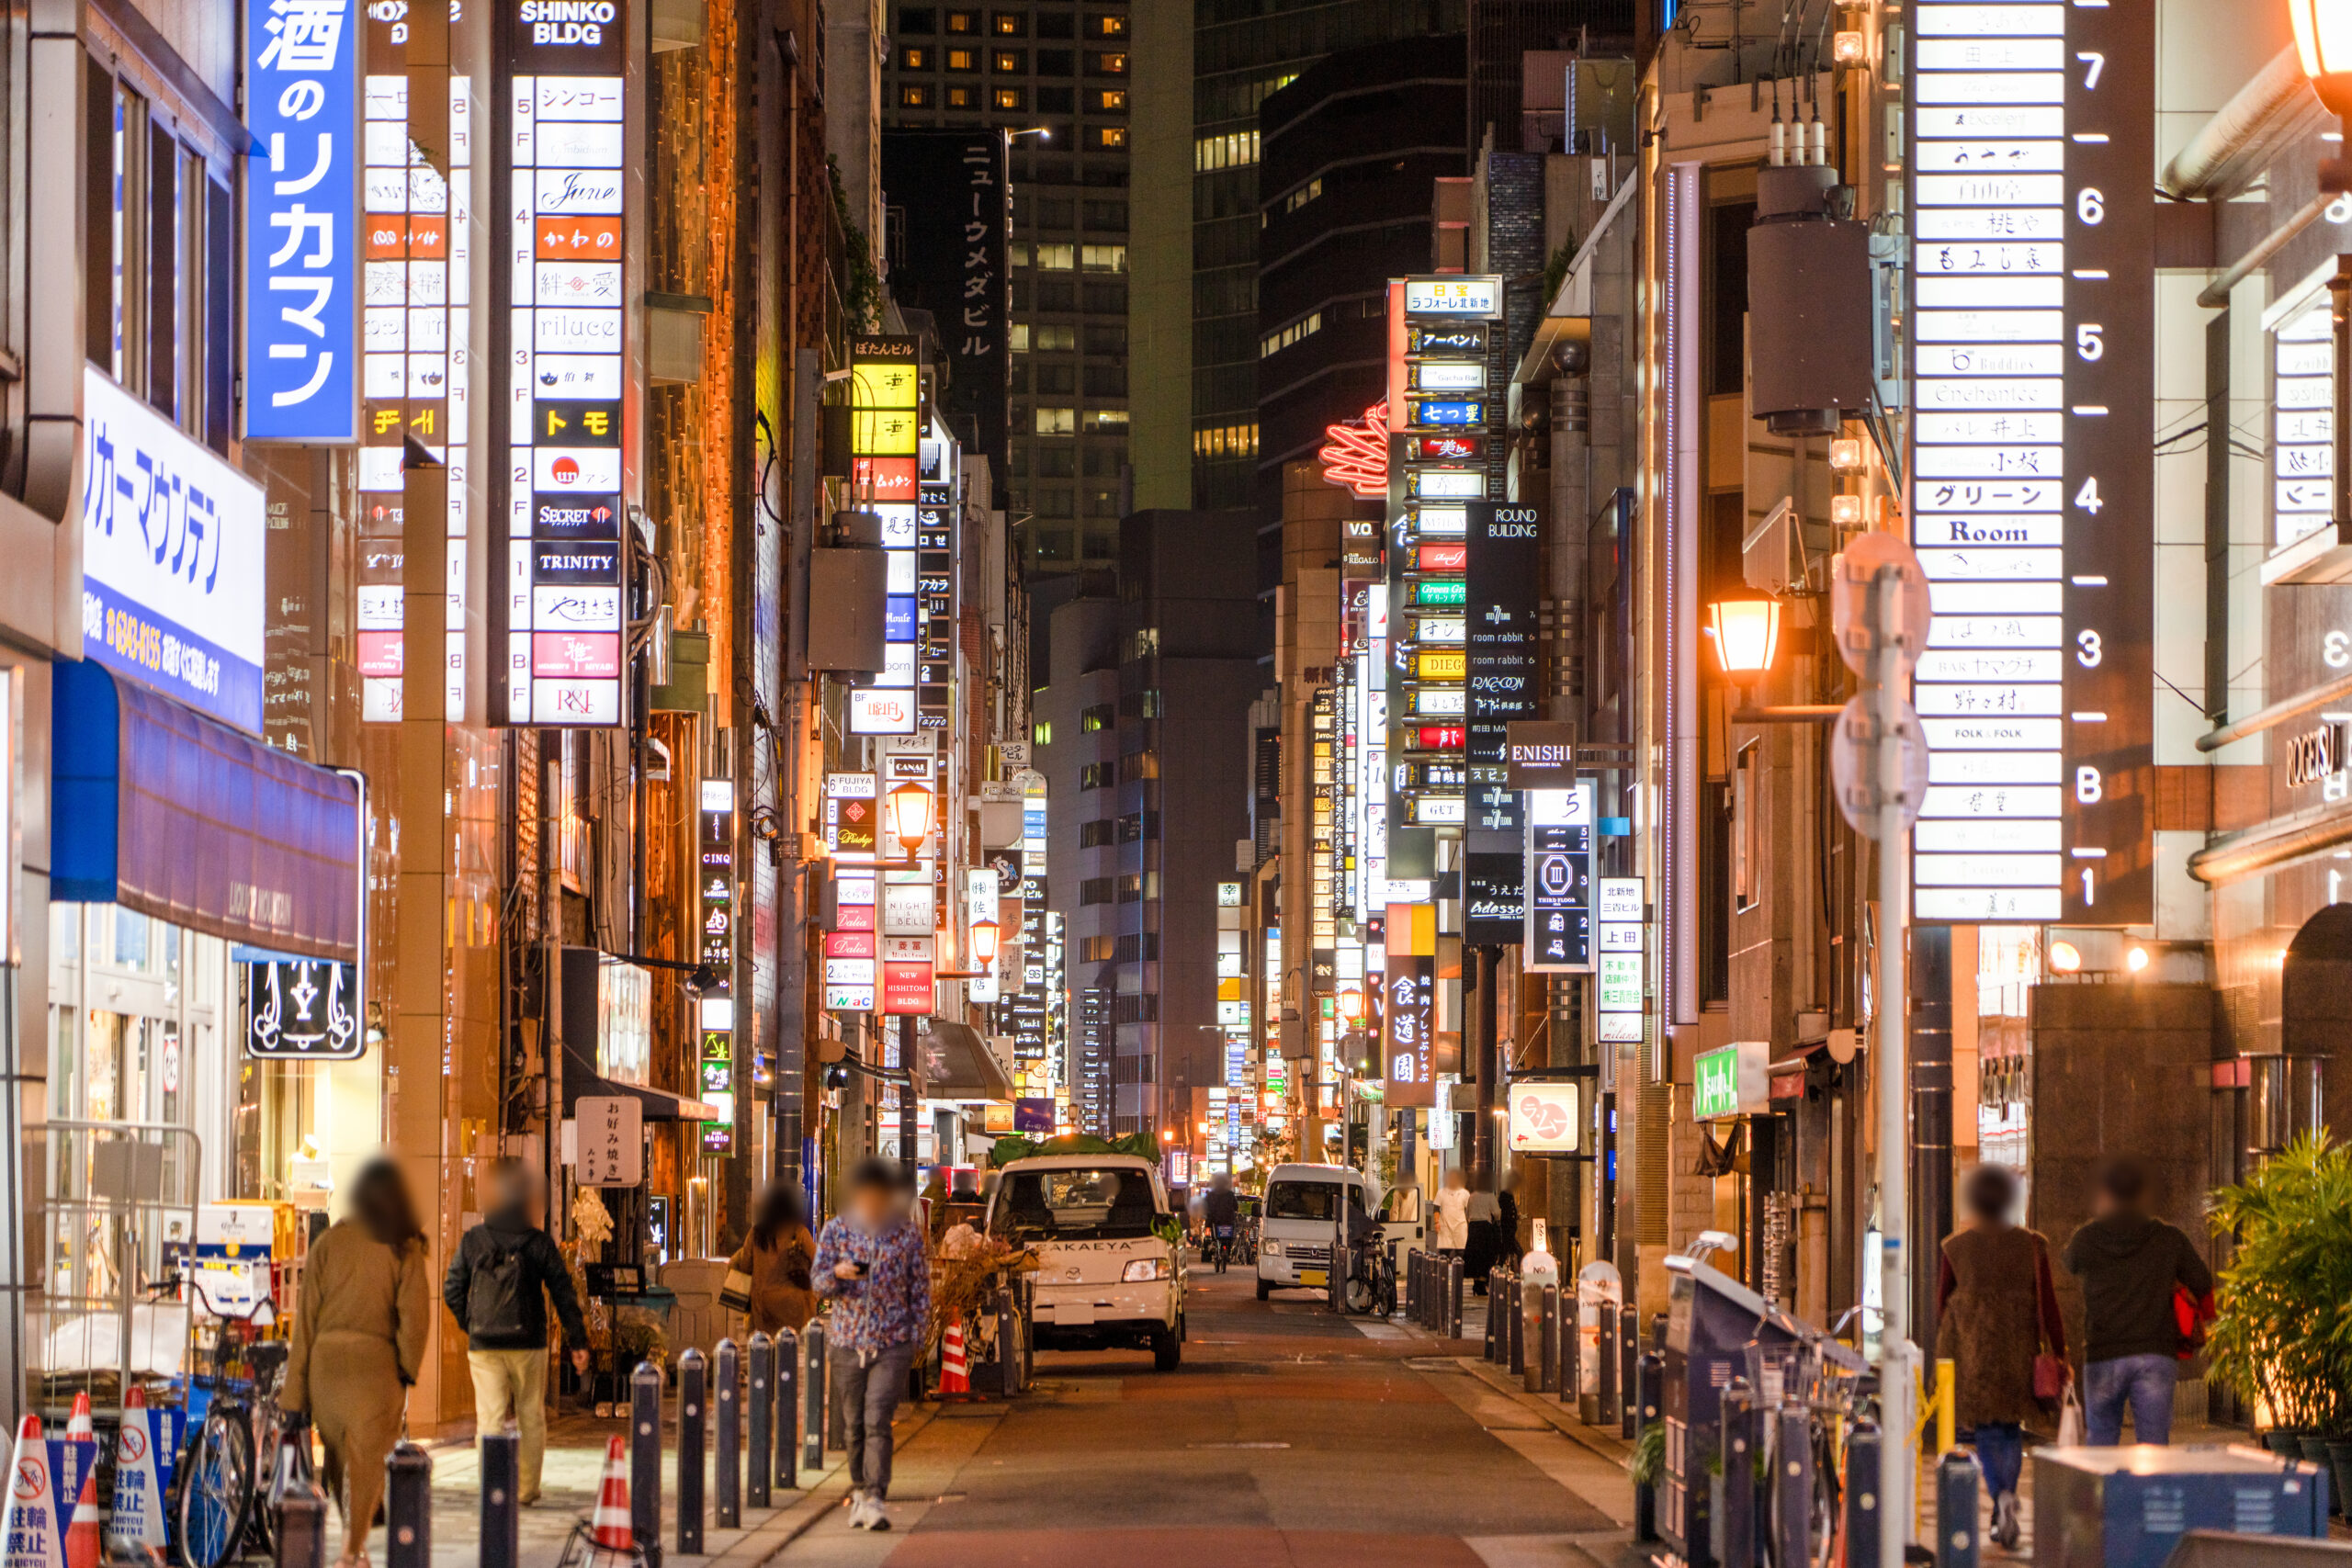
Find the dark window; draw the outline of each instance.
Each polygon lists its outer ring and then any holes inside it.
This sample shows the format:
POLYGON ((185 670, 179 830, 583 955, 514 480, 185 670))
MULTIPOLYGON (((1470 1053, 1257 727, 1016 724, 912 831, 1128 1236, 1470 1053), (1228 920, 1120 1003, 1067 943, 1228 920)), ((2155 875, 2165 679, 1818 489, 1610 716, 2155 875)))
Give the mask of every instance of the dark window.
POLYGON ((204 440, 212 449, 225 457, 229 451, 233 389, 232 292, 235 275, 233 254, 235 230, 232 196, 226 185, 208 179, 208 211, 205 235, 207 257, 206 287, 207 312, 204 346, 205 381, 204 440))
POLYGON ((1072 559, 1074 540, 1070 529, 1043 531, 1037 535, 1036 558, 1041 560, 1057 561, 1072 559))
POLYGON ((1040 198, 1035 206, 1036 227, 1045 229, 1068 230, 1073 226, 1074 202, 1069 198, 1040 198))
POLYGON ((1747 305, 1747 232, 1755 219, 1757 206, 1752 201, 1714 206, 1708 212, 1709 362, 1703 370, 1707 392, 1716 395, 1741 393, 1745 380, 1745 320, 1747 305))
POLYGON ((1080 843, 1081 848, 1095 848, 1108 846, 1115 842, 1114 833, 1117 824, 1112 819, 1105 818, 1081 824, 1080 843))
POLYGON ((1073 51, 1066 50, 1039 50, 1037 53, 1037 73, 1042 76, 1054 76, 1068 77, 1075 74, 1075 57, 1073 51))
MULTIPOLYGON (((1068 279, 1039 280, 1036 285, 1036 309, 1041 311, 1069 312, 1076 309, 1077 292, 1073 282, 1068 279)), ((1096 289, 1102 287, 1116 288, 1120 300, 1117 310, 1124 310, 1125 290, 1123 286, 1101 286, 1089 284, 1086 288, 1089 311, 1104 309, 1092 303, 1096 289)))
POLYGON ((1040 363, 1034 367, 1034 389, 1041 394, 1051 393, 1066 394, 1075 390, 1075 367, 1068 363, 1040 363))
POLYGON ((1068 12, 1040 12, 1036 21, 1036 36, 1047 39, 1069 39, 1074 37, 1075 17, 1068 12))
MULTIPOLYGON (((1085 312, 1091 314, 1124 314, 1127 307, 1127 291, 1125 284, 1106 282, 1084 284, 1082 293, 1085 312)), ((1250 367, 1250 374, 1254 378, 1254 366, 1250 367)))
POLYGON ((903 7, 899 14, 899 29, 902 33, 926 35, 933 33, 936 29, 935 10, 931 7, 903 7))
POLYGON ((1114 764, 1105 761, 1081 766, 1080 790, 1084 791, 1108 787, 1113 784, 1114 764))
POLYGON ((1125 456, 1124 449, 1117 446, 1094 444, 1087 448, 1084 459, 1084 471, 1089 477, 1116 476, 1124 466, 1125 456))
POLYGON ((1091 200, 1083 202, 1084 226, 1091 231, 1125 231, 1128 224, 1128 205, 1125 201, 1091 200))
POLYGON ((1159 955, 1158 933, 1122 936, 1117 941, 1116 961, 1122 963, 1157 962, 1159 955))
POLYGON ((1064 445, 1036 447, 1038 476, 1049 478, 1073 478, 1075 454, 1070 446, 1064 445))
POLYGON ((1088 363, 1084 369, 1084 391, 1090 397, 1124 397, 1127 395, 1126 367, 1123 363, 1088 363))
POLYGON ((1080 885, 1080 906, 1110 904, 1114 897, 1114 878, 1086 878, 1080 885))
POLYGON ((1067 87, 1040 87, 1035 90, 1037 112, 1045 114, 1069 114, 1074 112, 1074 89, 1067 87))
POLYGON ((1052 488, 1040 491, 1035 493, 1035 511, 1040 517, 1067 518, 1074 515, 1074 502, 1073 492, 1067 489, 1052 488))

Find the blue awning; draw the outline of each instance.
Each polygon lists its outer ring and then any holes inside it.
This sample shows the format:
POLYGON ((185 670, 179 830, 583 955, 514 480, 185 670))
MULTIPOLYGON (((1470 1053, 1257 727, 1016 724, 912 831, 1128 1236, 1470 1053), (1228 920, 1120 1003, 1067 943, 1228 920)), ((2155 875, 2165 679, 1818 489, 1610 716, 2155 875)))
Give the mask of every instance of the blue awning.
POLYGON ((157 919, 232 941, 310 957, 357 963, 361 940, 362 829, 359 784, 352 777, 289 757, 142 688, 119 681, 93 660, 52 665, 51 898, 67 901, 116 902, 157 919))

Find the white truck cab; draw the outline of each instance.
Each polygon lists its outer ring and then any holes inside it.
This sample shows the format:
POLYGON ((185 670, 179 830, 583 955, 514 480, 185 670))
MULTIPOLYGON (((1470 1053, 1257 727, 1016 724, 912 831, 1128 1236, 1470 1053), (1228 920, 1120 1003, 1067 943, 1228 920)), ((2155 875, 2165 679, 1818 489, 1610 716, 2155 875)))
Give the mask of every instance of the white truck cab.
POLYGON ((1128 1346, 1151 1348, 1157 1371, 1171 1371, 1180 1364, 1184 1329, 1184 1271, 1174 1245, 1158 1233, 1176 1221, 1157 1168, 1141 1157, 1106 1153, 1040 1156, 1018 1160, 1004 1168, 987 1211, 988 1234, 1036 1250, 1042 1264, 1035 1275, 1034 1326, 1039 1348, 1086 1350, 1128 1346))
POLYGON ((1257 1277, 1257 1299, 1266 1300, 1272 1290, 1295 1288, 1320 1290, 1328 1288, 1336 1221, 1341 1202, 1359 1215, 1372 1213, 1377 1194, 1364 1173, 1346 1166, 1314 1164, 1277 1165, 1268 1177, 1261 1222, 1257 1277))

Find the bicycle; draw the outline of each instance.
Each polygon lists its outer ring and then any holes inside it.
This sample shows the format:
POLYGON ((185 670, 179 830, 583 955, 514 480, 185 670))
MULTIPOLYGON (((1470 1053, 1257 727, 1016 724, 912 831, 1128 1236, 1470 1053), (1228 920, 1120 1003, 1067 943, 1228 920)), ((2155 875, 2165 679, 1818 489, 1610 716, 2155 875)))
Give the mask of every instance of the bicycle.
POLYGON ((182 1450, 166 1515, 176 1533, 179 1556, 187 1568, 220 1568, 243 1554, 249 1539, 273 1556, 277 1523, 268 1505, 270 1485, 259 1473, 262 1458, 274 1461, 289 1423, 277 1404, 288 1348, 283 1342, 257 1339, 255 1325, 275 1318, 275 1302, 266 1292, 242 1314, 222 1309, 192 1276, 179 1276, 156 1288, 160 1292, 189 1289, 209 1314, 219 1320, 210 1375, 190 1374, 187 1393, 192 1405, 198 1391, 208 1392, 202 1420, 191 1427, 182 1450), (236 1352, 242 1348, 252 1376, 244 1380, 235 1376, 236 1352), (232 1325, 244 1325, 242 1347, 232 1325))

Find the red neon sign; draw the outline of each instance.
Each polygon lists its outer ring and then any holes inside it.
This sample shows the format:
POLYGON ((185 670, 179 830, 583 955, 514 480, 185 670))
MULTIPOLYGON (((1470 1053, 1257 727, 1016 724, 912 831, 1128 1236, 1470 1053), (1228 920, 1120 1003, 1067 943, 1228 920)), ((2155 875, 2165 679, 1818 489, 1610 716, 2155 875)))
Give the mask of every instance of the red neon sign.
POLYGON ((1463 750, 1465 744, 1466 733, 1464 727, 1453 725, 1436 726, 1418 726, 1418 747, 1426 750, 1463 750))
POLYGON ((1415 553, 1415 570, 1419 571, 1466 571, 1467 543, 1425 543, 1417 547, 1415 553))
POLYGON ((1419 436, 1418 446, 1420 457, 1426 460, 1450 460, 1475 459, 1480 456, 1480 439, 1475 436, 1453 434, 1438 434, 1419 436))
POLYGON ((1327 425, 1328 443, 1318 452, 1326 481, 1350 489, 1360 499, 1385 499, 1387 490, 1387 405, 1385 400, 1372 406, 1361 419, 1327 425))

